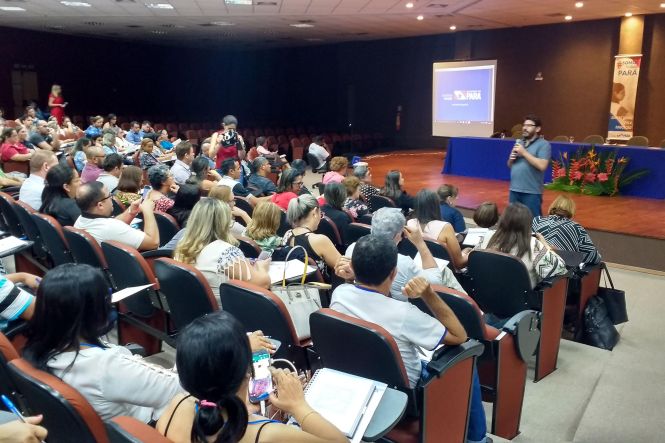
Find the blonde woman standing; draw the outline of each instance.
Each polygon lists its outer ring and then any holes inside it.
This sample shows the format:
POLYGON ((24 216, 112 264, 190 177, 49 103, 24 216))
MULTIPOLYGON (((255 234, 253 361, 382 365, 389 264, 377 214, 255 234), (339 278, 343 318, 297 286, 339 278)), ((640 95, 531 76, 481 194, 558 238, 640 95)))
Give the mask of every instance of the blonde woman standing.
POLYGON ((62 126, 63 122, 64 113, 64 109, 67 105, 62 96, 62 90, 60 85, 54 84, 51 89, 51 92, 48 97, 48 105, 50 109, 50 114, 57 119, 58 125, 62 126))

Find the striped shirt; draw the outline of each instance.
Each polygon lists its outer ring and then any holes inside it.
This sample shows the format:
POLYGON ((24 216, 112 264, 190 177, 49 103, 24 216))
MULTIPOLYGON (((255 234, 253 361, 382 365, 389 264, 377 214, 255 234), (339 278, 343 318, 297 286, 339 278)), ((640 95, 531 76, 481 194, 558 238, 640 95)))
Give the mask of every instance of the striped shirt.
POLYGON ((10 321, 17 319, 30 305, 33 301, 32 295, 18 288, 9 280, 3 276, 0 279, 0 319, 10 321))
POLYGON ((541 234, 553 248, 568 251, 574 251, 584 253, 584 263, 588 265, 598 264, 601 260, 601 257, 584 227, 577 223, 567 218, 554 215, 545 217, 541 216, 533 218, 532 227, 533 231, 541 234))

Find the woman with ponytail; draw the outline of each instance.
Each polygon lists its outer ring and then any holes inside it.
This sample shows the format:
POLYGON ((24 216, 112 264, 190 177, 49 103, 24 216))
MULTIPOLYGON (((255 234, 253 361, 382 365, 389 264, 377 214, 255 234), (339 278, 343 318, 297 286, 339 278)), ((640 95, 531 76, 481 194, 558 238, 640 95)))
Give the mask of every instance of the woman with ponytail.
POLYGON ((250 342, 240 323, 228 312, 218 311, 193 321, 179 334, 177 347, 176 364, 182 387, 191 394, 177 396, 157 424, 157 429, 173 443, 258 443, 262 442, 309 443, 344 442, 348 441, 342 433, 312 409, 305 401, 302 386, 297 374, 282 370, 273 370, 273 379, 276 391, 270 394, 270 402, 275 407, 294 416, 301 427, 288 426, 259 415, 249 413, 246 406, 249 379, 252 371, 250 342))

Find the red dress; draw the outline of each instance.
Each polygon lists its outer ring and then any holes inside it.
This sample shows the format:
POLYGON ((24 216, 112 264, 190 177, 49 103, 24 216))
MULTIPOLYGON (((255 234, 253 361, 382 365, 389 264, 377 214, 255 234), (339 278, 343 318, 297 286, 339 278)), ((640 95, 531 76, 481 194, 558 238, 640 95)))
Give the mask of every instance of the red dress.
MULTIPOLYGON (((52 116, 56 117, 58 125, 62 125, 64 114, 64 108, 59 106, 55 106, 50 108, 50 112, 52 116)), ((49 93, 49 100, 50 102, 52 97, 52 104, 60 105, 64 104, 64 99, 61 95, 56 97, 49 93)))

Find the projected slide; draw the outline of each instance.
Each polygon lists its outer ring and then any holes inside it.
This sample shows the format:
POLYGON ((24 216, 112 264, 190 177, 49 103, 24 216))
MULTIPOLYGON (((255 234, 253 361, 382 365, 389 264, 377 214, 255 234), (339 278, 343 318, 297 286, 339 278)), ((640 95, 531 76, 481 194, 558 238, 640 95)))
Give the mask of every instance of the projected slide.
POLYGON ((496 60, 484 61, 433 63, 433 114, 432 130, 433 136, 490 136, 494 131, 494 96, 496 69, 496 60))

